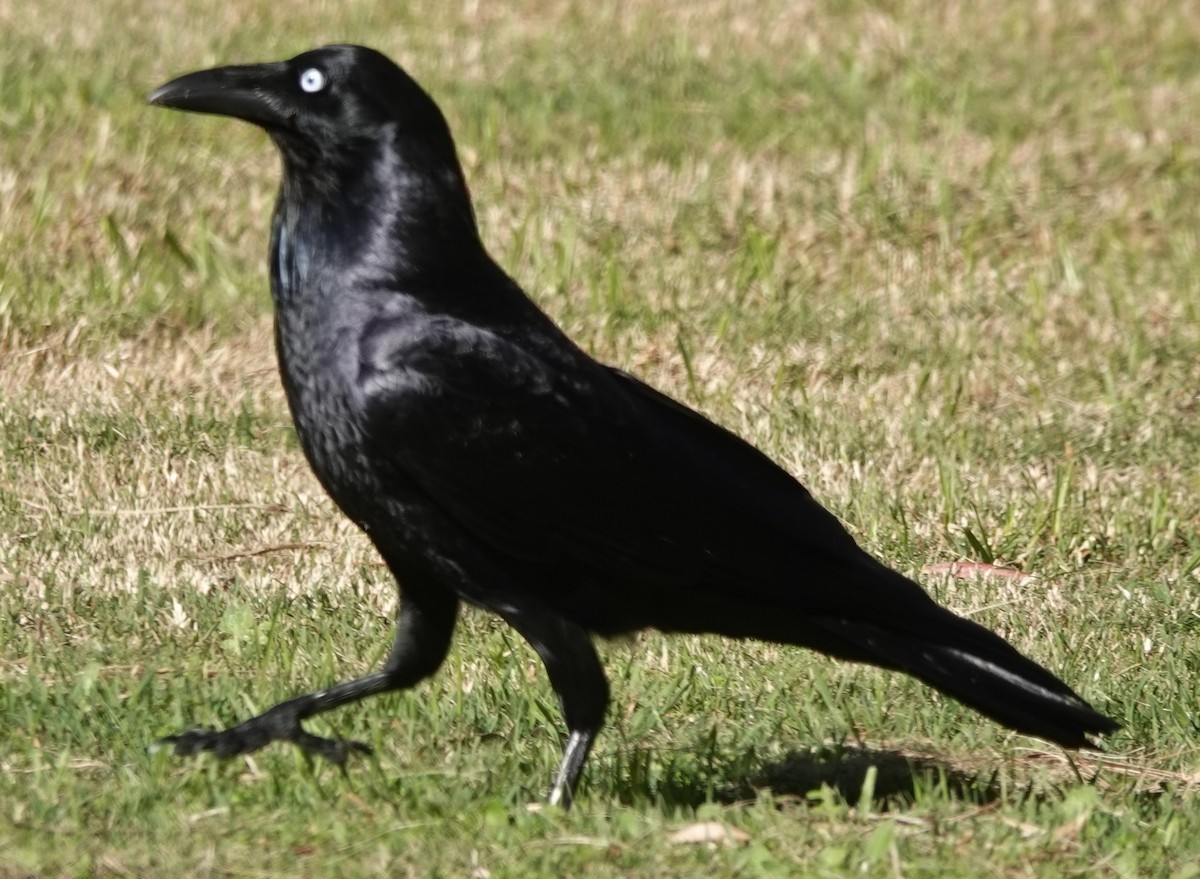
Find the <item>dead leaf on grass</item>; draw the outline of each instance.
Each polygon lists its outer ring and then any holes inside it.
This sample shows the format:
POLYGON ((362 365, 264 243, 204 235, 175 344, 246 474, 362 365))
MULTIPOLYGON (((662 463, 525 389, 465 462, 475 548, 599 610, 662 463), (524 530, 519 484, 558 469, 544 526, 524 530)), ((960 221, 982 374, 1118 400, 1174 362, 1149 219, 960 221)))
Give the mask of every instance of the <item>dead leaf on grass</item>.
POLYGON ((667 841, 671 844, 702 844, 730 846, 736 844, 743 844, 749 841, 749 835, 739 829, 726 825, 721 822, 709 821, 691 824, 669 835, 667 841))

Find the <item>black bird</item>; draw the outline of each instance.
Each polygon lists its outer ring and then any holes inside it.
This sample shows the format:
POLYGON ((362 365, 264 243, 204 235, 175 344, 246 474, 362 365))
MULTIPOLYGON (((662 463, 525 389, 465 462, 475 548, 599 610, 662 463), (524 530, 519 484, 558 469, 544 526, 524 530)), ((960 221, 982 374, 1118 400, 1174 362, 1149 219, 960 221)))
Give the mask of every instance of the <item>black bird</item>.
POLYGON ((151 104, 240 118, 264 128, 283 156, 283 179, 271 225, 270 272, 280 372, 304 454, 334 502, 368 535, 399 583, 401 599, 394 645, 382 671, 282 703, 225 731, 191 730, 165 740, 181 755, 207 750, 228 757, 284 739, 337 761, 362 745, 319 738, 301 728, 303 719, 373 694, 410 687, 437 670, 447 652, 461 600, 493 611, 513 626, 541 655, 570 731, 549 800, 567 805, 606 712, 610 693, 591 639, 647 628, 783 642, 908 673, 1009 727, 1073 748, 1119 726, 994 633, 937 605, 917 584, 873 559, 797 481, 748 443, 622 371, 600 364, 578 348, 491 258, 480 240, 467 187, 447 123, 434 101, 388 57, 367 48, 337 44, 284 61, 204 70, 175 79, 150 94, 151 104))

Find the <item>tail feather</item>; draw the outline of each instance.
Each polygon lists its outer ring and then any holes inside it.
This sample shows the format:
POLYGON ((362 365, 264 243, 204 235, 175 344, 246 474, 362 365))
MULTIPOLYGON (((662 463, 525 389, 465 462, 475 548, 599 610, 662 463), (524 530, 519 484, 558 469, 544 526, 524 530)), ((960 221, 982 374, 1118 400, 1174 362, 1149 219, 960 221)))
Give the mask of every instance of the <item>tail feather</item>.
POLYGON ((837 636, 856 645, 874 664, 908 673, 1007 727, 1072 748, 1093 746, 1088 736, 1114 732, 1121 725, 1096 711, 1059 678, 1026 657, 993 632, 931 603, 932 613, 922 614, 919 628, 911 618, 895 628, 877 622, 865 623, 860 620, 829 620, 821 621, 837 636))

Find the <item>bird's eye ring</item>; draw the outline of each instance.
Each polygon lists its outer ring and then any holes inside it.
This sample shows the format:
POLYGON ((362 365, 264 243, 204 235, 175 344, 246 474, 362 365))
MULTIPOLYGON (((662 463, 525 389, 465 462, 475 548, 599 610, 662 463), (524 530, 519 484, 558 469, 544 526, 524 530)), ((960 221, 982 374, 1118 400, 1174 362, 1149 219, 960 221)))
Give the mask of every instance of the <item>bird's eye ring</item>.
POLYGON ((317 68, 308 68, 302 72, 299 78, 299 83, 302 90, 307 93, 315 93, 321 91, 325 86, 327 81, 323 72, 317 68))

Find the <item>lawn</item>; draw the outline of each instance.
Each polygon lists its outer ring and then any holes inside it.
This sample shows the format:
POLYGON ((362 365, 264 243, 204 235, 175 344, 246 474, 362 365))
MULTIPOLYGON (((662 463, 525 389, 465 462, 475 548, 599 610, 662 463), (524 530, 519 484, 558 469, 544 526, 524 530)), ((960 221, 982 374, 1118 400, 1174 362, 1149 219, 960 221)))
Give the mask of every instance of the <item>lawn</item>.
POLYGON ((615 2, 235 4, 0 0, 0 846, 0 879, 40 876, 785 877, 1198 877, 1200 870, 1200 5, 1146 0, 1112 3, 615 2), (281 58, 335 40, 367 43, 398 59, 438 99, 455 131, 485 240, 501 264, 591 353, 640 376, 747 437, 802 480, 872 552, 919 579, 944 603, 1002 633, 1124 725, 1099 754, 1073 754, 1000 728, 908 678, 772 645, 649 634, 600 646, 613 686, 613 709, 572 812, 542 808, 564 735, 556 703, 534 652, 493 616, 466 610, 445 668, 421 687, 321 716, 312 730, 370 741, 377 753, 335 769, 277 745, 244 759, 181 761, 146 746, 189 725, 228 725, 291 695, 377 667, 389 649, 396 588, 362 536, 327 501, 299 455, 275 371, 264 255, 279 163, 267 139, 249 126, 147 108, 144 95, 170 76, 211 64, 281 58), (720 822, 735 836, 725 846, 680 841, 697 822, 720 822))

